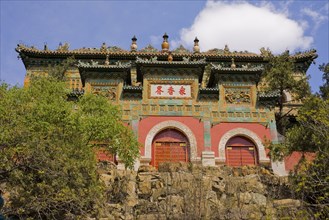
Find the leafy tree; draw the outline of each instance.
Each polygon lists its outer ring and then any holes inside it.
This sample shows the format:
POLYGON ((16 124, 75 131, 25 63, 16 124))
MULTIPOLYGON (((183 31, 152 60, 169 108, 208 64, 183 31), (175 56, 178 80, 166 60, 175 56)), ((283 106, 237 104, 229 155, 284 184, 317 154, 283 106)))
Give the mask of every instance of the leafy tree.
POLYGON ((290 151, 289 153, 294 151, 311 152, 321 152, 325 151, 329 149, 329 100, 323 100, 318 97, 313 96, 306 100, 303 107, 299 110, 298 115, 298 125, 289 130, 286 136, 287 141, 286 144, 290 151))
POLYGON ((300 164, 298 171, 292 173, 290 177, 292 188, 295 192, 297 198, 302 200, 306 209, 313 214, 315 219, 329 219, 329 176, 328 172, 329 162, 329 154, 327 150, 323 152, 319 152, 314 160, 310 162, 305 160, 300 164))
POLYGON ((49 76, 32 78, 28 88, 11 87, 4 83, 0 85, 0 183, 6 183, 6 188, 10 188, 10 207, 5 210, 5 214, 15 215, 21 218, 42 219, 60 219, 71 218, 93 211, 102 198, 103 188, 98 178, 94 146, 100 143, 106 144, 108 149, 118 154, 127 167, 131 167, 139 152, 138 143, 132 132, 121 123, 120 112, 117 107, 112 106, 105 97, 86 94, 76 102, 67 101, 68 90, 64 81, 58 81, 59 77, 55 77, 49 76))
POLYGON ((324 85, 322 86, 320 86, 320 93, 323 99, 329 99, 329 63, 325 64, 323 62, 323 64, 319 66, 319 69, 323 72, 323 76, 322 78, 324 81, 324 85))
POLYGON ((329 218, 329 100, 324 100, 316 96, 312 96, 306 100, 303 107, 299 109, 297 120, 297 124, 292 128, 287 130, 286 137, 284 143, 273 145, 271 150, 272 158, 281 158, 290 154, 295 151, 302 152, 303 156, 295 170, 291 173, 290 177, 292 189, 295 191, 296 197, 304 202, 305 207, 312 213, 313 213, 315 218, 324 219, 329 218), (315 159, 312 161, 307 161, 304 156, 306 152, 315 152, 315 159))
POLYGON ((304 202, 305 207, 313 214, 315 219, 329 219, 329 113, 328 84, 329 80, 328 75, 328 64, 319 66, 324 73, 323 76, 325 83, 320 89, 321 97, 317 95, 313 95, 304 100, 303 106, 298 110, 297 122, 293 127, 287 130, 284 142, 279 144, 270 144, 271 156, 274 159, 281 159, 296 151, 302 152, 303 156, 294 171, 290 174, 291 186, 294 191, 295 191, 296 197, 304 202), (315 157, 313 161, 307 161, 303 154, 307 152, 313 152, 315 157))
POLYGON ((282 159, 282 157, 287 156, 296 151, 303 152, 323 152, 329 148, 329 100, 323 100, 319 97, 315 96, 312 96, 305 100, 304 105, 298 110, 297 124, 291 128, 287 130, 284 142, 277 144, 273 144, 269 146, 271 153, 271 157, 274 159, 282 159))
POLYGON ((286 51, 279 55, 274 55, 268 50, 267 57, 269 62, 266 66, 264 77, 264 81, 266 82, 265 89, 272 92, 278 92, 280 97, 278 101, 279 112, 276 119, 279 131, 283 134, 285 133, 285 127, 287 124, 287 120, 286 115, 283 111, 284 103, 284 93, 287 92, 295 95, 297 99, 300 99, 310 95, 310 90, 308 82, 308 78, 306 76, 300 77, 296 76, 294 59, 293 60, 288 51, 286 51))

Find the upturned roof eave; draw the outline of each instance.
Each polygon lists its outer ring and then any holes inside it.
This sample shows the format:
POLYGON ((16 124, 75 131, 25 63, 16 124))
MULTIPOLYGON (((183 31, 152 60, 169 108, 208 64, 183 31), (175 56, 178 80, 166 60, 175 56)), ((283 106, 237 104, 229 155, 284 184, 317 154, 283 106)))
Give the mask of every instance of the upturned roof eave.
POLYGON ((189 64, 189 62, 179 61, 167 62, 169 61, 162 61, 156 62, 158 61, 153 62, 149 61, 141 62, 136 61, 137 73, 137 81, 141 82, 143 78, 144 73, 141 73, 140 69, 143 68, 158 68, 165 67, 166 69, 177 68, 182 69, 195 68, 199 68, 200 70, 197 75, 198 75, 199 79, 198 79, 200 83, 202 80, 204 69, 207 64, 207 62, 200 62, 194 61, 196 62, 191 61, 189 64))
POLYGON ((88 77, 88 74, 95 74, 100 77, 98 78, 112 78, 107 76, 112 74, 115 73, 119 73, 126 74, 122 77, 123 79, 123 80, 129 84, 131 84, 131 78, 129 70, 130 70, 129 68, 111 69, 102 69, 101 68, 102 72, 98 71, 101 69, 94 69, 88 68, 90 69, 82 68, 78 68, 81 79, 81 80, 83 87, 85 86, 85 82, 88 77), (95 70, 98 72, 93 72, 93 70, 95 70), (112 71, 109 71, 110 70, 112 71))
POLYGON ((211 68, 212 72, 214 72, 218 74, 226 74, 231 73, 246 74, 261 73, 265 70, 262 68, 211 68))
MULTIPOLYGON (((139 52, 141 51, 133 52, 128 51, 124 52, 117 52, 95 51, 73 51, 75 50, 67 51, 53 51, 41 50, 26 48, 19 48, 21 49, 15 48, 16 52, 29 56, 40 57, 56 57, 63 58, 71 56, 80 57, 103 57, 107 55, 112 56, 119 57, 134 58, 137 56, 157 56, 163 58, 168 56, 168 53, 164 53, 160 51, 156 52, 139 52)), ((206 52, 199 53, 172 53, 173 57, 177 57, 182 58, 182 57, 201 58, 221 58, 223 59, 228 58, 249 59, 263 61, 264 57, 262 55, 252 54, 241 54, 237 53, 221 54, 213 54, 206 52)))

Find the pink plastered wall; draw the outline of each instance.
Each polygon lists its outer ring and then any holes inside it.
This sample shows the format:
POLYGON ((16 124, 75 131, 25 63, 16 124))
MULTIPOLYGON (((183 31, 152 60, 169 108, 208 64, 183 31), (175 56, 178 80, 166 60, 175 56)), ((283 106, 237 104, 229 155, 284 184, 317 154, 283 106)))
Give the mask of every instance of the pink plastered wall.
MULTIPOLYGON (((225 133, 233 129, 242 128, 247 129, 254 133, 260 138, 263 143, 265 142, 265 138, 267 140, 271 140, 271 138, 270 129, 265 127, 265 126, 260 124, 254 123, 221 123, 217 125, 216 125, 211 128, 211 137, 212 149, 215 153, 215 157, 219 157, 218 150, 219 142, 225 133)), ((266 150, 266 153, 268 153, 268 150, 266 150)))
POLYGON ((204 143, 204 127, 203 122, 198 119, 191 117, 177 117, 167 116, 169 117, 163 116, 151 116, 141 120, 139 123, 138 130, 138 140, 142 145, 141 151, 141 155, 145 155, 145 150, 144 148, 145 140, 149 132, 153 127, 162 122, 170 120, 176 121, 182 123, 189 128, 192 132, 196 139, 197 145, 197 156, 201 156, 201 153, 203 149, 204 143))
MULTIPOLYGON (((304 155, 300 152, 295 151, 289 156, 284 159, 285 165, 285 169, 288 171, 292 171, 298 163, 302 157, 304 155)), ((304 153, 305 159, 308 161, 313 161, 316 155, 315 153, 308 152, 310 153, 304 153)))

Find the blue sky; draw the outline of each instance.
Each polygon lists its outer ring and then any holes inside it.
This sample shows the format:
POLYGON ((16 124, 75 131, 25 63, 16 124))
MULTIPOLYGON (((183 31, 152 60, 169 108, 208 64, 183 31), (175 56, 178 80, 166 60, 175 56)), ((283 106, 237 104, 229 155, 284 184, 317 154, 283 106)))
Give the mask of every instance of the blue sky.
POLYGON ((258 53, 261 47, 269 48, 277 54, 288 48, 291 52, 302 51, 314 48, 318 51, 319 56, 308 72, 311 77, 310 82, 313 92, 318 91, 318 87, 322 84, 321 74, 318 70, 318 64, 329 62, 329 52, 328 37, 329 25, 328 21, 329 5, 327 0, 317 0, 309 1, 305 0, 275 1, 77 1, 8 1, 0 0, 1 12, 0 47, 1 51, 0 64, 0 79, 13 85, 23 85, 25 71, 22 61, 17 59, 17 54, 14 49, 19 42, 42 49, 45 42, 50 49, 57 49, 59 42, 68 42, 71 49, 86 47, 100 47, 104 41, 109 46, 118 46, 129 50, 132 36, 136 35, 139 50, 151 43, 155 48, 160 48, 163 33, 167 32, 173 50, 181 44, 190 49, 195 36, 199 37, 201 51, 206 51, 212 48, 224 48, 226 43, 231 50, 242 51, 246 50, 258 53))

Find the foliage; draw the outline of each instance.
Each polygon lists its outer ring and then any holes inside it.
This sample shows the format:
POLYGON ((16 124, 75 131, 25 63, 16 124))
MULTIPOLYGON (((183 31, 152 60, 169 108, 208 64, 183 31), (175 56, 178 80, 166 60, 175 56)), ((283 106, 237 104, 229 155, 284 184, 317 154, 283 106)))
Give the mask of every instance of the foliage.
POLYGON ((302 200, 304 202, 304 206, 312 213, 316 219, 329 219, 329 174, 328 170, 329 166, 329 153, 328 148, 326 151, 322 151, 318 153, 314 161, 311 162, 303 161, 301 166, 299 166, 298 172, 293 173, 290 177, 292 183, 292 187, 296 194, 297 198, 302 200))
POLYGON ((284 94, 285 91, 297 95, 297 98, 301 98, 305 97, 310 94, 310 90, 308 82, 306 77, 296 77, 294 60, 293 60, 290 55, 288 50, 277 56, 276 56, 271 53, 270 52, 268 57, 269 63, 266 67, 265 73, 264 77, 267 84, 266 89, 270 91, 278 91, 281 97, 279 101, 279 107, 282 112, 283 105, 282 107, 284 94))
POLYGON ((307 99, 303 106, 298 113, 298 125, 289 130, 286 137, 287 141, 287 146, 290 150, 290 152, 294 151, 313 152, 318 152, 325 151, 329 149, 329 100, 323 100, 320 98, 314 96, 308 99, 307 99))
POLYGON ((100 144, 103 146, 105 145, 108 150, 118 155, 120 159, 127 167, 132 168, 136 158, 139 154, 139 144, 135 136, 132 131, 121 123, 121 113, 117 107, 110 104, 106 98, 102 96, 96 96, 92 94, 87 94, 80 98, 78 104, 78 108, 83 114, 81 119, 85 121, 83 131, 87 137, 86 141, 96 147, 100 144))
POLYGON ((329 149, 329 100, 323 100, 316 96, 312 96, 305 100, 304 105, 298 110, 297 124, 291 128, 287 131, 285 139, 283 143, 277 144, 273 144, 269 147, 271 151, 271 157, 274 159, 282 159, 282 157, 290 155, 293 151, 308 152, 320 152, 325 151, 329 149))
POLYGON ((67 76, 66 74, 67 72, 72 66, 75 62, 75 61, 74 57, 69 57, 61 62, 60 65, 49 65, 47 70, 47 74, 55 79, 59 81, 65 81, 67 76))
POLYGON ((323 72, 323 76, 322 78, 324 82, 325 83, 321 86, 320 87, 320 93, 323 99, 329 99, 329 63, 325 64, 323 62, 323 64, 319 66, 319 69, 323 72))
POLYGON ((11 206, 5 210, 6 215, 13 214, 25 219, 29 217, 33 219, 62 219, 83 214, 95 210, 95 205, 102 199, 103 189, 97 174, 95 152, 93 148, 99 142, 106 143, 113 152, 117 152, 121 159, 128 167, 132 166, 133 162, 139 151, 137 141, 132 132, 120 122, 120 111, 109 103, 106 98, 100 96, 86 95, 82 97, 76 102, 67 101, 68 90, 64 81, 58 81, 58 77, 50 76, 44 77, 33 77, 28 88, 11 87, 6 84, 0 84, 0 182, 5 183, 7 187, 11 189, 10 200, 11 206))
POLYGON ((279 159, 290 154, 295 151, 299 151, 303 153, 308 152, 315 152, 315 159, 312 161, 307 161, 304 156, 291 174, 292 188, 295 191, 296 197, 304 202, 306 208, 313 213, 315 218, 324 219, 329 218, 329 135, 329 100, 324 100, 316 96, 312 96, 306 100, 303 107, 299 109, 298 118, 298 124, 287 131, 284 143, 273 145, 271 151, 272 158, 279 159))
POLYGON ((287 146, 290 152, 297 150, 304 152, 316 152, 316 158, 312 161, 301 160, 298 167, 292 175, 291 174, 292 185, 297 197, 305 202, 305 207, 312 213, 316 219, 329 219, 329 101, 328 97, 329 93, 329 64, 322 64, 319 69, 323 71, 323 79, 325 80, 325 84, 319 88, 322 98, 315 96, 311 97, 299 111, 298 120, 298 125, 289 131, 287 137, 287 146))
POLYGON ((280 159, 291 154, 296 151, 302 152, 303 156, 295 170, 290 174, 291 185, 297 198, 303 201, 305 208, 313 214, 316 219, 329 219, 329 132, 329 113, 328 84, 329 80, 328 75, 328 64, 319 66, 324 73, 323 76, 325 83, 320 89, 321 96, 315 95, 311 96, 304 100, 304 104, 298 111, 297 123, 291 128, 287 130, 284 142, 279 144, 271 144, 270 147, 272 160, 280 159), (307 152, 315 152, 315 157, 313 161, 307 161, 303 154, 307 152))
POLYGON ((296 99, 301 99, 307 97, 310 93, 310 89, 306 75, 297 76, 295 69, 295 61, 291 57, 288 50, 279 55, 273 55, 269 50, 268 54, 268 58, 267 58, 269 62, 266 66, 264 76, 263 76, 266 83, 265 90, 272 92, 278 92, 280 97, 278 101, 279 112, 276 119, 279 132, 284 135, 286 126, 289 124, 288 118, 283 113, 284 102, 285 92, 287 92, 294 95, 296 99))

